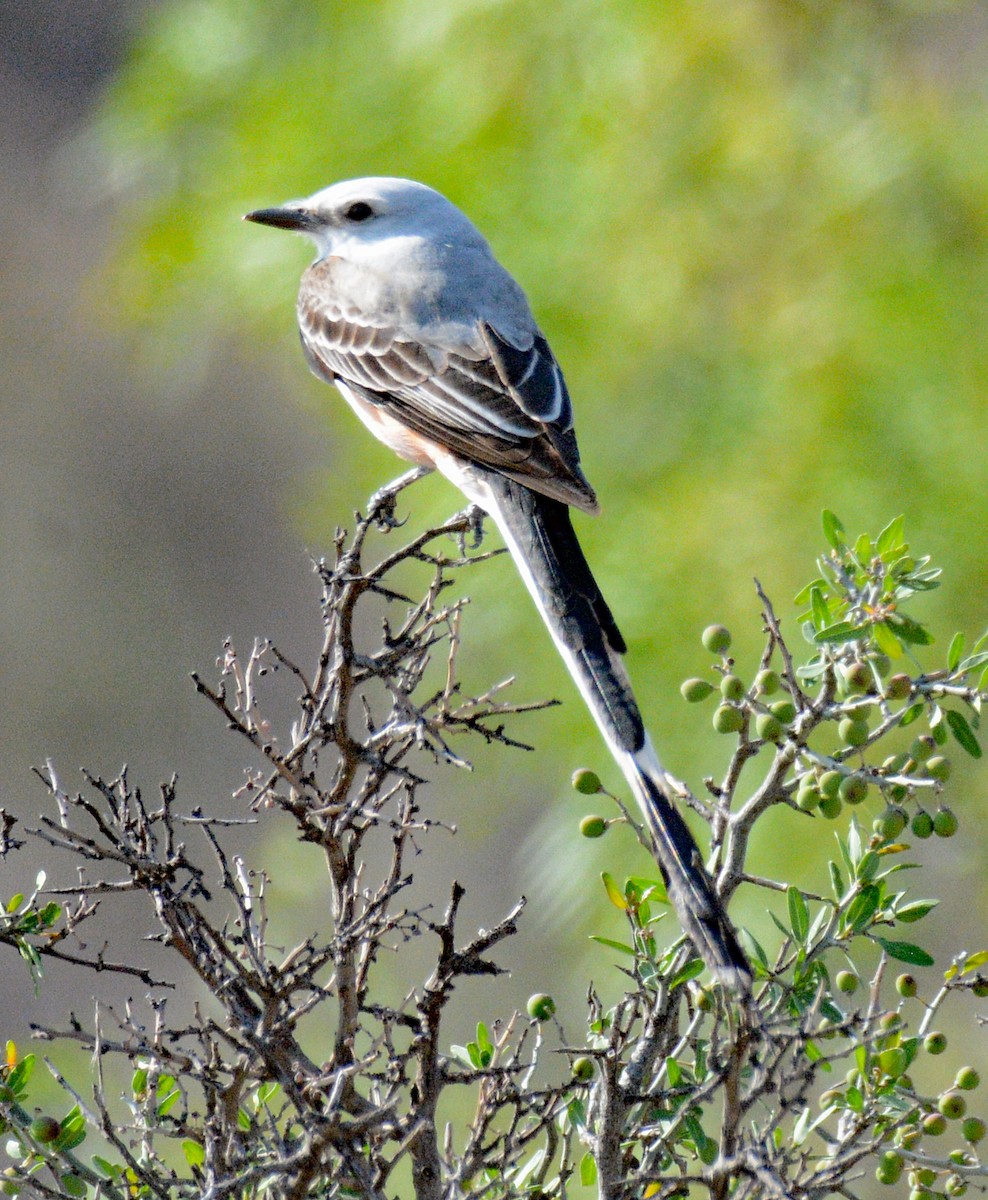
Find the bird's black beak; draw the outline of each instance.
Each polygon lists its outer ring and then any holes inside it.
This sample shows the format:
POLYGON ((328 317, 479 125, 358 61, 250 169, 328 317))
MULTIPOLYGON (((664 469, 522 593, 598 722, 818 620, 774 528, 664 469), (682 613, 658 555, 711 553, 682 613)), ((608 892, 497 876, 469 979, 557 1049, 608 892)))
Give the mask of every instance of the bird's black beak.
POLYGON ((257 223, 298 232, 303 234, 311 232, 318 227, 317 219, 311 211, 300 207, 286 206, 259 209, 245 214, 243 219, 257 223))

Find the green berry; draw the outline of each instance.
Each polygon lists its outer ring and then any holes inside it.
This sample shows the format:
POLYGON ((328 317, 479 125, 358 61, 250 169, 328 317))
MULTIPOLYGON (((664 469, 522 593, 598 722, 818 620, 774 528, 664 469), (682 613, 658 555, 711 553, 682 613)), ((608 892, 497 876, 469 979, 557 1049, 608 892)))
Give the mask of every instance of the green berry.
POLYGON ((967 1117, 963 1122, 962 1129, 962 1133, 965 1140, 971 1144, 975 1144, 981 1141, 985 1137, 986 1127, 985 1123, 982 1119, 975 1117, 967 1117))
POLYGON ((909 794, 908 786, 897 783, 889 786, 886 790, 886 794, 890 802, 898 803, 906 799, 909 794))
POLYGON ((897 977, 895 986, 899 995, 905 998, 911 998, 916 996, 918 989, 918 985, 914 976, 905 972, 897 977))
POLYGON ((746 689, 742 680, 738 676, 731 674, 723 676, 720 682, 720 691, 723 698, 728 701, 738 702, 744 697, 746 689))
POLYGON ((933 817, 933 829, 935 834, 942 838, 949 838, 954 836, 958 830, 959 822, 952 810, 946 807, 941 807, 933 817))
POLYGON ((958 1174, 951 1174, 947 1179, 944 1186, 945 1194, 950 1197, 961 1197, 967 1194, 968 1185, 958 1174))
POLYGON ((769 706, 772 713, 783 725, 788 725, 796 717, 796 709, 795 704, 790 700, 784 699, 775 702, 769 706))
POLYGON ((881 1069, 884 1074, 893 1078, 897 1078, 903 1074, 908 1064, 908 1057, 906 1051, 900 1047, 892 1047, 881 1052, 878 1056, 878 1062, 881 1069))
POLYGON ((845 777, 839 782, 838 794, 843 802, 853 806, 861 803, 867 798, 868 790, 868 782, 860 776, 850 775, 845 777))
POLYGON ((937 1174, 932 1168, 920 1168, 915 1171, 918 1185, 925 1187, 932 1187, 937 1178, 937 1174))
POLYGON ((581 821, 579 827, 580 832, 583 837, 590 839, 595 839, 600 837, 607 831, 607 821, 602 817, 598 815, 587 815, 581 821))
POLYGON ((833 820, 840 816, 843 807, 839 796, 829 797, 823 796, 820 801, 819 810, 822 816, 829 820, 833 820))
POLYGON ((913 759, 918 762, 925 762, 932 756, 936 748, 936 743, 933 737, 927 733, 914 739, 910 748, 910 754, 913 759))
POLYGON ((859 747, 865 744, 869 736, 869 728, 866 720, 856 717, 845 717, 839 723, 838 730, 841 740, 847 745, 853 747, 859 747))
POLYGON ((901 1017, 896 1011, 888 1011, 882 1014, 879 1023, 882 1030, 887 1032, 898 1027, 901 1023, 901 1017))
POLYGON ((870 690, 874 681, 871 671, 867 664, 859 660, 850 664, 844 671, 844 679, 849 692, 856 693, 864 693, 870 690))
POLYGON ((43 1114, 31 1122, 29 1129, 30 1134, 33 1139, 42 1144, 54 1142, 61 1132, 61 1124, 54 1118, 43 1114))
POLYGON ((934 830, 934 823, 933 819, 927 811, 923 809, 919 809, 914 815, 911 822, 911 830, 914 836, 921 839, 925 839, 930 837, 934 830))
POLYGON ((952 764, 950 760, 943 756, 938 755, 928 759, 926 763, 926 772, 930 778, 940 782, 945 782, 949 779, 952 772, 952 764))
POLYGON ((819 1096, 819 1107, 823 1110, 839 1105, 842 1099, 842 1093, 839 1089, 835 1088, 826 1091, 819 1096))
POLYGON ((967 1103, 964 1097, 957 1091, 948 1091, 941 1095, 938 1102, 938 1108, 941 1114, 948 1120, 959 1120, 966 1114, 967 1103))
POLYGON ((946 1120, 940 1113, 931 1113, 923 1118, 923 1128, 924 1134, 934 1137, 940 1136, 945 1132, 947 1127, 946 1120))
POLYGON ((697 987, 694 994, 695 1003, 698 1010, 706 1012, 712 1011, 714 1004, 714 995, 710 988, 706 987, 697 987))
POLYGON ((821 775, 818 784, 821 793, 825 796, 833 796, 838 795, 841 783, 846 778, 841 771, 834 770, 828 770, 821 775))
POLYGON ((870 660, 875 670, 882 679, 887 675, 891 665, 891 661, 887 655, 879 653, 871 656, 870 660))
POLYGON ((835 983, 837 987, 842 993, 850 995, 856 991, 860 983, 860 980, 857 974, 848 970, 842 970, 837 973, 835 977, 835 983))
POLYGON ((823 799, 822 795, 811 782, 808 786, 801 786, 796 794, 795 801, 797 808, 804 812, 812 812, 819 806, 823 799))
POLYGON ((571 779, 572 787, 578 792, 585 795, 599 794, 603 789, 600 778, 594 771, 582 767, 574 772, 571 779))
POLYGON ((887 698, 894 700, 905 699, 910 695, 912 688, 912 681, 909 675, 901 673, 892 676, 889 680, 885 689, 885 694, 887 698))
POLYGON ((701 636, 702 644, 707 651, 714 654, 724 654, 731 646, 731 635, 728 629, 723 625, 715 624, 705 628, 701 636))
POLYGON ((783 726, 772 713, 759 713, 755 720, 755 728, 757 736, 765 741, 772 742, 778 741, 781 737, 783 732, 783 726))
POLYGON ((681 694, 688 703, 696 703, 702 701, 714 691, 714 685, 707 681, 699 678, 691 678, 684 681, 680 688, 681 694))
POLYGON ((980 1085, 980 1076, 978 1071, 972 1066, 964 1066, 958 1070, 955 1080, 955 1087, 967 1091, 975 1090, 980 1085))
POLYGON ((548 1020, 556 1011, 555 1003, 551 995, 543 993, 536 993, 529 998, 526 1006, 528 1014, 531 1018, 540 1021, 548 1020))
POLYGON ((573 1061, 572 1068, 573 1077, 580 1081, 586 1081, 592 1078, 595 1072, 594 1060, 586 1056, 580 1056, 573 1061))
POLYGON ((873 831, 884 840, 891 841, 898 837, 904 830, 907 822, 907 815, 901 807, 895 806, 889 806, 883 812, 873 823, 873 831))
POLYGON ((972 990, 975 997, 982 998, 988 997, 988 978, 982 977, 978 977, 973 981, 972 990))
POLYGON ((781 685, 780 679, 777 673, 771 669, 764 669, 757 673, 755 680, 755 686, 758 692, 763 695, 772 695, 777 691, 781 685))
POLYGON ((893 1150, 887 1150, 881 1156, 876 1173, 877 1180, 882 1184, 891 1185, 896 1183, 900 1179, 903 1169, 903 1158, 893 1150))
POLYGON ((924 1040, 924 1047, 927 1053, 936 1056, 942 1054, 945 1050, 947 1046, 947 1040, 946 1035, 939 1031, 935 1031, 928 1034, 924 1040))
POLYGON ((715 710, 712 720, 713 727, 716 732, 726 734, 737 733, 743 728, 744 718, 740 709, 728 704, 722 704, 715 710))

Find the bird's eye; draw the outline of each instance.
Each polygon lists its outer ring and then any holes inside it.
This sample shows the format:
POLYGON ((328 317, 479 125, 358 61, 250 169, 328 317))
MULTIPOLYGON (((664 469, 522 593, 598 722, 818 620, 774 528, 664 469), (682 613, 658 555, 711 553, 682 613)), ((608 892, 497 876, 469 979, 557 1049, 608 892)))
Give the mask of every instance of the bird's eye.
POLYGON ((370 218, 373 214, 373 209, 369 204, 363 201, 358 201, 351 204, 345 211, 344 215, 348 220, 356 222, 361 222, 370 218))

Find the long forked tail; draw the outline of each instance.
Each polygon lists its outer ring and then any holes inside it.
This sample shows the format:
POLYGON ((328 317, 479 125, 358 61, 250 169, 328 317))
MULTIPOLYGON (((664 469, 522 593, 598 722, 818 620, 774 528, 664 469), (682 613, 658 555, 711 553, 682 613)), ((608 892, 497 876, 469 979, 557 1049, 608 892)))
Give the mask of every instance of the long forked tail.
POLYGON ((669 895, 684 929, 713 973, 726 985, 743 994, 750 989, 751 971, 733 928, 710 882, 697 846, 683 818, 663 789, 663 772, 644 726, 621 655, 627 649, 577 540, 566 505, 482 468, 471 467, 456 483, 496 522, 561 654, 610 749, 634 793, 646 821, 669 895))

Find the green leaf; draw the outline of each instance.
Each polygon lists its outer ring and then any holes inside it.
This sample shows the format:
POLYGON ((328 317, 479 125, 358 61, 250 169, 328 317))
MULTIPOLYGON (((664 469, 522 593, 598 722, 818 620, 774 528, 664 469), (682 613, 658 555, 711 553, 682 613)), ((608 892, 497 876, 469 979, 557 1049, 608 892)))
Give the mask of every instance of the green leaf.
POLYGON ((817 643, 837 644, 857 640, 867 635, 867 630, 862 626, 843 621, 820 628, 813 639, 817 643))
POLYGON ((841 900, 845 891, 845 885, 838 865, 833 860, 829 860, 829 866, 832 890, 837 901, 841 900))
POLYGON ((822 525, 825 538, 833 548, 839 552, 846 548, 845 535, 845 529, 839 518, 830 509, 824 509, 822 513, 822 525))
POLYGON ((665 1060, 666 1073, 668 1082, 670 1088, 674 1088, 678 1087, 682 1080, 683 1074, 681 1066, 674 1057, 667 1056, 665 1060))
POLYGON ((598 935, 590 935, 590 939, 602 945, 621 952, 635 958, 635 951, 630 945, 605 937, 598 935))
POLYGON ((805 586, 794 598, 793 602, 797 607, 802 607, 810 603, 811 596, 813 589, 825 589, 827 584, 825 579, 818 577, 805 586))
POLYGON ((963 654, 965 643, 965 639, 962 632, 957 632, 953 637, 949 645, 947 655, 947 661, 948 669, 952 672, 956 670, 963 654))
POLYGON ((91 1160, 94 1167, 98 1172, 111 1179, 115 1178, 120 1174, 121 1168, 114 1165, 104 1158, 98 1155, 92 1155, 91 1160))
POLYGON ((706 967, 702 959, 693 959, 670 981, 669 986, 670 991, 695 978, 701 974, 706 967))
POLYGON ((880 890, 875 884, 865 884, 854 898, 848 908, 844 919, 847 927, 853 931, 859 931, 866 927, 878 909, 880 901, 880 890))
POLYGON ((580 1166, 580 1174, 581 1184, 585 1187, 589 1188, 595 1185, 597 1177, 597 1170, 596 1163, 591 1154, 588 1153, 583 1156, 580 1166))
POLYGON ((963 713, 957 710, 946 710, 946 721, 956 740, 967 753, 976 759, 982 757, 982 751, 980 745, 963 713))
POLYGON ((895 660, 902 656, 903 650, 901 643, 885 622, 879 622, 873 626, 872 631, 873 638, 879 650, 891 659, 895 660))
POLYGON ((33 1072, 36 1060, 35 1055, 29 1054, 24 1057, 11 1071, 6 1081, 6 1086, 17 1096, 22 1095, 33 1072))
POLYGON ((805 945, 809 927, 809 912, 805 899, 800 891, 795 886, 789 886, 787 894, 789 919, 793 934, 798 944, 805 945))
MULTIPOLYGON (((971 955, 966 959, 960 970, 960 974, 964 974, 976 969, 988 961, 988 950, 982 950, 971 955)), ((953 978, 958 974, 958 968, 953 964, 945 973, 945 980, 948 981, 953 978)))
POLYGON ((933 636, 920 624, 912 619, 900 613, 896 614, 888 619, 888 623, 900 640, 913 645, 931 645, 934 640, 933 636))
POLYGON ((913 923, 922 919, 940 902, 935 899, 929 900, 919 900, 909 903, 895 913, 896 919, 904 923, 913 923))
POLYGON ((199 1143, 191 1139, 187 1139, 182 1142, 182 1148, 184 1156, 188 1164, 193 1167, 201 1167, 205 1162, 205 1151, 203 1146, 199 1143))
POLYGON ((60 1181, 65 1194, 77 1197, 85 1197, 87 1194, 87 1185, 79 1176, 72 1173, 61 1175, 60 1181))
POLYGON ((614 906, 622 911, 626 911, 628 906, 624 895, 614 879, 608 872, 602 872, 601 878, 608 896, 614 906))
POLYGON ((876 541, 876 551, 883 559, 894 554, 900 553, 905 548, 903 544, 904 516, 900 514, 891 521, 880 533, 876 541))
POLYGON ((811 603, 814 627, 819 630, 824 628, 832 623, 831 613, 823 594, 820 588, 813 588, 811 592, 811 603))
POLYGON ((900 727, 905 728, 923 715, 926 705, 922 702, 917 702, 904 711, 900 719, 900 727))
POLYGON ((885 951, 892 958, 911 965, 920 966, 932 966, 936 960, 930 954, 918 946, 911 943, 896 941, 878 936, 872 935, 874 939, 885 951))
POLYGON ((13 895, 8 902, 6 906, 6 912, 9 914, 13 913, 18 909, 19 909, 24 899, 24 894, 20 892, 13 895))

